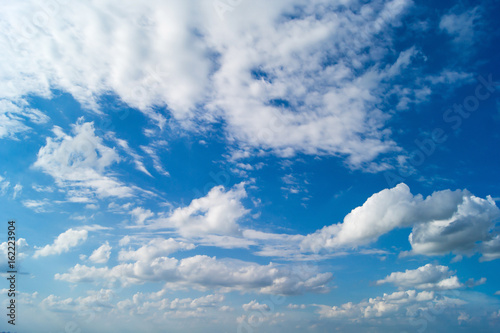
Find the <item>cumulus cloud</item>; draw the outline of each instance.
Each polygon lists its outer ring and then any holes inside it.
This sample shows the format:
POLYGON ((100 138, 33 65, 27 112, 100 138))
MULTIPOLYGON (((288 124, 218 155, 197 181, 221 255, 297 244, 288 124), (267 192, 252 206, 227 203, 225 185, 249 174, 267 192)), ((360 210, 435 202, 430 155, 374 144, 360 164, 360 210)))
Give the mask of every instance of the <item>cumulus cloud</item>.
POLYGON ((111 247, 107 241, 104 244, 95 250, 93 252, 89 257, 89 260, 95 263, 107 263, 110 257, 112 247, 111 247))
POLYGON ((484 199, 476 197, 466 190, 458 190, 454 191, 446 190, 436 192, 424 199, 422 195, 413 195, 406 184, 402 183, 391 189, 385 189, 371 196, 363 205, 352 210, 344 219, 343 223, 333 224, 306 236, 301 242, 300 246, 303 251, 309 251, 318 252, 322 250, 330 250, 344 247, 355 247, 375 242, 380 236, 397 228, 412 227, 412 232, 409 237, 413 253, 429 255, 444 254, 450 252, 465 252, 473 250, 477 242, 487 240, 491 237, 489 233, 496 220, 500 215, 500 211, 491 197, 484 199))
POLYGON ((226 191, 223 186, 217 186, 211 189, 207 195, 201 198, 195 199, 187 206, 177 208, 171 212, 168 216, 160 218, 147 226, 150 228, 171 228, 176 230, 181 235, 187 237, 194 237, 212 234, 223 235, 234 235, 239 233, 238 221, 250 211, 242 205, 241 200, 247 196, 245 189, 245 183, 241 183, 226 191))
POLYGON ((95 193, 99 197, 131 197, 133 191, 115 178, 106 174, 106 169, 121 160, 115 150, 104 145, 102 139, 96 136, 93 123, 85 122, 81 117, 73 127, 73 136, 67 135, 57 126, 53 128, 54 138, 48 138, 45 146, 40 149, 37 160, 33 165, 52 176, 60 187, 70 187, 72 191, 68 192, 73 201, 80 202, 88 202, 95 193), (80 187, 80 191, 73 189, 80 187))
POLYGON ((439 265, 427 264, 414 270, 407 270, 404 272, 394 272, 383 279, 376 282, 377 285, 388 283, 391 283, 401 288, 413 288, 417 289, 440 290, 456 289, 463 287, 463 284, 459 282, 457 276, 453 276, 454 272, 450 271, 448 267, 439 265))
POLYGON ((152 256, 144 251, 137 251, 130 256, 137 258, 139 252, 144 255, 141 259, 131 263, 124 263, 110 268, 106 267, 100 268, 77 264, 66 273, 54 275, 56 279, 74 283, 91 282, 111 285, 119 281, 122 285, 139 284, 149 281, 164 281, 168 289, 175 289, 188 287, 201 290, 212 289, 218 289, 222 291, 238 290, 245 291, 253 290, 261 293, 272 294, 299 294, 310 292, 322 293, 329 290, 328 284, 332 277, 332 273, 319 273, 315 271, 296 272, 290 267, 272 264, 262 265, 237 260, 223 259, 218 259, 204 255, 198 255, 179 260, 174 258, 162 256, 152 256))
POLYGON ((54 242, 36 250, 33 256, 35 258, 64 253, 69 251, 70 249, 79 245, 86 241, 88 236, 88 231, 83 229, 78 230, 70 228, 66 231, 60 234, 54 241, 54 242))

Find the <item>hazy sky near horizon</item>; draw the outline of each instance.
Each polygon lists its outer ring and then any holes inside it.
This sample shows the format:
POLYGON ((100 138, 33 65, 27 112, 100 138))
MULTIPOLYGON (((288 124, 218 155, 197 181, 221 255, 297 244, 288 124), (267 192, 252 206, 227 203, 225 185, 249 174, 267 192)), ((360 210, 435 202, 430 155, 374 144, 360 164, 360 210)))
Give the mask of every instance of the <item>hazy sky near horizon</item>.
POLYGON ((500 324, 500 188, 499 1, 324 0, 96 1, 28 1, 0 4, 0 251, 0 273, 6 277, 8 220, 15 219, 17 240, 16 327, 7 324, 8 280, 0 285, 2 307, 0 329, 21 332, 436 332, 496 332, 500 324))

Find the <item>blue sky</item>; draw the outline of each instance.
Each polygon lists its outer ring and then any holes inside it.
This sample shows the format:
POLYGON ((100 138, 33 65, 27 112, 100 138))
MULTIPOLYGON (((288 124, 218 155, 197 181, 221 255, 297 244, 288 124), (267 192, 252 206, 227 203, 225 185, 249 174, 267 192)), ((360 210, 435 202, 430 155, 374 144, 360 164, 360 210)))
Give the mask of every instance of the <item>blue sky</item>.
MULTIPOLYGON (((0 215, 5 227, 0 230, 1 272, 7 271, 7 220, 17 220, 17 323, 14 329, 3 318, 0 329, 24 332, 154 332, 254 332, 436 332, 495 332, 500 324, 500 273, 499 192, 500 96, 498 1, 358 1, 354 0, 204 1, 63 1, 1 4, 0 64, 0 215)), ((5 282, 0 299, 5 306, 9 301, 5 282)))

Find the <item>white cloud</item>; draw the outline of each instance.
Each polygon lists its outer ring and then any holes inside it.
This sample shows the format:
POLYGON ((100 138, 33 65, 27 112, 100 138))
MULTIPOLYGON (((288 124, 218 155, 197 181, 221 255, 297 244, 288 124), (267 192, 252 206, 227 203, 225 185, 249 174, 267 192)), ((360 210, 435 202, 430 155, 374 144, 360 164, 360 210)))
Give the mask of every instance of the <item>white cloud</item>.
POLYGON ((323 318, 350 319, 356 321, 375 318, 385 318, 394 323, 398 317, 406 317, 415 316, 420 311, 433 313, 437 309, 459 307, 465 304, 466 302, 457 298, 439 297, 432 291, 423 291, 418 293, 414 290, 409 290, 405 291, 400 291, 388 294, 357 303, 348 302, 340 306, 315 305, 318 307, 318 313, 323 318))
POLYGON ((138 154, 129 146, 128 142, 122 139, 117 138, 113 136, 113 138, 118 145, 131 157, 136 169, 142 172, 151 177, 153 177, 149 171, 146 168, 142 160, 144 158, 138 154))
MULTIPOLYGON (((326 1, 254 1, 241 4, 222 20, 212 1, 139 3, 127 0, 125 2, 107 1, 100 3, 76 2, 70 6, 56 1, 49 12, 40 12, 35 2, 30 1, 7 6, 2 13, 6 37, 0 40, 3 51, 0 62, 11 64, 0 71, 0 97, 14 100, 32 94, 50 98, 52 88, 70 93, 86 107, 100 113, 99 96, 112 92, 129 105, 139 109, 163 126, 168 120, 154 108, 167 106, 173 117, 184 126, 197 130, 222 119, 229 140, 245 151, 263 149, 286 157, 295 153, 340 155, 346 157, 350 166, 357 167, 369 163, 380 154, 398 149, 385 125, 390 116, 378 108, 390 89, 390 81, 413 63, 413 48, 398 51, 392 44, 393 28, 400 25, 413 2, 409 0, 376 1, 364 4, 326 1), (16 18, 45 16, 43 22, 28 19, 24 25, 16 18), (398 60, 385 66, 373 65, 389 58, 398 60)), ((164 172, 160 164, 156 164, 156 170, 164 172)))
MULTIPOLYGON (((271 314, 264 316, 259 313, 255 314, 247 315, 242 315, 236 318, 236 322, 240 325, 244 323, 253 327, 258 327, 267 322, 272 325, 279 323, 285 322, 285 314, 280 312, 276 312, 271 314)), ((244 325, 240 327, 245 327, 244 325)))
POLYGON ((13 193, 12 198, 15 199, 16 199, 18 195, 22 192, 23 186, 19 184, 16 184, 13 189, 13 193))
POLYGON ((206 235, 196 239, 196 242, 203 246, 212 246, 216 247, 229 249, 238 248, 249 248, 249 246, 257 245, 257 243, 251 240, 239 237, 228 236, 212 235, 206 235))
MULTIPOLYGON (((23 259, 28 256, 26 252, 29 250, 29 246, 25 238, 19 238, 15 240, 16 252, 16 258, 19 259, 23 259)), ((1 255, 0 264, 7 264, 8 250, 9 245, 7 241, 6 242, 0 243, 0 251, 1 255)), ((1 265, 0 266, 0 267, 4 268, 1 265)))
POLYGON ((40 306, 45 309, 48 309, 54 311, 72 311, 70 310, 84 311, 90 309, 94 311, 101 311, 107 308, 111 308, 114 306, 111 302, 115 296, 113 291, 109 289, 103 289, 96 291, 88 291, 88 297, 68 298, 64 299, 59 296, 51 294, 40 302, 40 306))
POLYGON ((255 300, 252 300, 252 301, 246 304, 243 304, 242 307, 244 310, 245 311, 253 311, 251 310, 258 311, 269 311, 270 309, 268 305, 266 304, 261 304, 255 300))
POLYGON ((161 290, 160 292, 146 294, 140 293, 136 293, 132 298, 121 301, 116 304, 116 309, 121 313, 125 312, 131 315, 143 315, 147 313, 150 317, 157 313, 163 314, 167 311, 169 316, 179 317, 183 318, 188 317, 198 317, 202 316, 210 309, 215 310, 225 299, 224 295, 216 294, 211 294, 199 297, 194 299, 190 298, 174 298, 176 299, 161 298, 165 292, 165 290, 161 290))
POLYGON ((43 200, 26 200, 22 201, 23 206, 34 210, 35 212, 40 213, 47 212, 47 211, 46 207, 51 205, 47 198, 43 200))
POLYGON ((122 238, 121 238, 119 242, 119 246, 124 246, 129 244, 132 239, 133 238, 128 235, 127 235, 122 238))
POLYGON ((164 141, 158 141, 149 146, 141 146, 141 149, 149 155, 153 161, 153 166, 157 172, 165 176, 170 176, 169 172, 165 170, 164 166, 162 165, 160 157, 158 155, 157 150, 158 148, 162 148, 168 144, 164 141))
POLYGON ((36 192, 50 192, 50 193, 54 191, 54 190, 55 189, 50 186, 43 186, 35 184, 33 184, 32 187, 36 192))
POLYGON ((141 225, 143 225, 145 221, 154 216, 155 215, 151 210, 142 208, 143 207, 137 207, 130 211, 130 213, 134 219, 136 224, 141 225))
POLYGON ((319 273, 315 270, 307 271, 294 271, 294 267, 280 266, 274 264, 262 265, 238 260, 220 259, 203 255, 198 255, 179 260, 174 258, 161 256, 159 251, 154 253, 144 250, 133 252, 132 257, 140 259, 133 263, 124 263, 110 268, 106 267, 98 268, 77 264, 66 273, 54 275, 56 279, 73 283, 90 282, 111 285, 119 281, 124 285, 139 284, 149 281, 161 281, 166 282, 166 289, 191 288, 202 290, 217 289, 223 292, 235 290, 246 291, 255 291, 267 294, 300 294, 308 292, 322 293, 329 290, 328 284, 332 278, 332 273, 319 273))
POLYGON ((490 230, 494 227, 496 221, 500 215, 500 212, 491 197, 484 199, 476 197, 464 191, 463 202, 456 207, 456 210, 452 216, 448 218, 435 219, 424 224, 418 224, 414 226, 409 238, 413 253, 429 255, 444 254, 451 252, 458 253, 470 253, 477 250, 477 243, 491 238, 490 230))
POLYGON ((25 122, 29 121, 35 124, 42 124, 48 122, 49 118, 39 110, 33 109, 28 107, 28 103, 26 101, 18 99, 13 101, 5 100, 0 97, 0 139, 6 138, 17 139, 17 134, 29 131, 32 127, 27 126, 25 122))
POLYGON ((442 17, 438 27, 443 31, 454 37, 454 41, 457 43, 473 43, 476 28, 481 18, 478 7, 471 9, 467 9, 461 13, 457 13, 457 8, 455 8, 447 14, 442 17))
POLYGON ((481 244, 481 251, 482 255, 479 260, 482 261, 490 261, 495 260, 500 258, 500 234, 498 234, 486 241, 481 244))
POLYGON ((413 288, 417 289, 440 290, 456 289, 463 287, 456 276, 451 276, 455 273, 451 271, 450 272, 448 267, 439 265, 427 264, 414 270, 407 270, 404 272, 394 272, 383 279, 376 282, 378 286, 385 283, 391 283, 401 288, 413 288))
MULTIPOLYGON (((32 293, 20 292, 22 291, 17 290, 16 293, 16 303, 25 305, 23 304, 35 305, 35 301, 37 300, 39 293, 36 291, 32 293)), ((9 293, 9 289, 5 288, 0 290, 0 293, 5 295, 9 293)))
POLYGON ((66 231, 60 234, 54 241, 54 242, 36 250, 33 256, 35 258, 47 256, 60 254, 69 251, 70 249, 79 245, 86 241, 88 236, 88 231, 83 229, 78 230, 70 228, 66 231))
POLYGON ((471 319, 470 315, 464 312, 460 312, 460 313, 457 319, 458 323, 461 324, 464 322, 467 322, 471 320, 471 319))
MULTIPOLYGON (((130 250, 132 249, 124 250, 120 250, 118 258, 121 261, 151 261, 156 258, 161 257, 165 257, 171 254, 180 250, 188 250, 196 248, 193 244, 182 242, 177 241, 171 238, 168 239, 156 238, 151 240, 145 245, 136 250, 130 250)), ((120 242, 120 244, 124 244, 124 242, 120 242)))
POLYGON ((412 232, 409 237, 412 248, 412 253, 429 255, 444 254, 450 252, 466 252, 474 249, 477 242, 489 239, 489 233, 500 213, 491 197, 483 199, 474 196, 466 190, 458 190, 454 191, 446 190, 436 192, 424 199, 421 195, 412 195, 407 185, 402 183, 391 189, 385 189, 367 199, 363 205, 352 210, 344 219, 343 223, 333 224, 306 236, 300 244, 302 250, 316 252, 344 247, 356 247, 374 242, 380 236, 397 228, 412 227, 412 232))
POLYGON ((95 250, 93 252, 88 259, 93 262, 96 263, 107 263, 110 257, 112 247, 111 247, 107 241, 104 244, 95 250))
POLYGON ((0 191, 1 195, 5 195, 9 186, 10 186, 10 182, 6 180, 1 175, 0 178, 0 191))
POLYGON ((226 191, 223 186, 219 186, 213 187, 205 197, 195 199, 186 207, 182 207, 174 209, 167 217, 159 218, 148 226, 151 228, 171 228, 176 229, 179 234, 186 237, 194 237, 212 234, 223 235, 236 235, 239 231, 238 221, 250 211, 242 205, 241 200, 247 196, 245 189, 245 183, 241 183, 226 191))
POLYGON ((473 280, 475 279, 471 278, 465 283, 467 287, 472 288, 476 286, 482 285, 486 283, 487 279, 483 277, 478 280, 473 280))
POLYGON ((37 160, 33 165, 53 177, 57 185, 63 187, 70 187, 73 192, 70 193, 72 198, 79 198, 78 202, 89 202, 95 193, 99 197, 132 197, 132 190, 113 177, 105 174, 106 169, 121 159, 114 150, 104 145, 102 139, 95 135, 93 123, 85 123, 81 117, 73 127, 73 136, 66 135, 57 125, 53 130, 55 138, 47 138, 46 145, 39 150, 37 160), (75 187, 81 189, 75 191, 75 187))
POLYGON ((87 209, 96 210, 99 208, 99 205, 93 204, 88 204, 84 207, 87 209))

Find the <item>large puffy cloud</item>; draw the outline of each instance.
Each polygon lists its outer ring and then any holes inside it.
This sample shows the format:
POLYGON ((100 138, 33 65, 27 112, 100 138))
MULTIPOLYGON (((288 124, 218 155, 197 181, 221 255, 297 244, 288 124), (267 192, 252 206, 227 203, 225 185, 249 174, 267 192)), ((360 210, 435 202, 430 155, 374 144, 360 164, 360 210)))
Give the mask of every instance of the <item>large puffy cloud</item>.
POLYGON ((88 236, 88 231, 83 229, 79 230, 70 228, 66 231, 60 234, 54 241, 54 242, 36 250, 33 256, 35 258, 64 253, 69 251, 70 249, 79 245, 86 241, 88 236))
POLYGON ((144 3, 129 1, 76 1, 69 6, 65 1, 55 1, 49 6, 34 0, 8 5, 2 12, 2 29, 6 32, 0 42, 3 50, 0 61, 10 64, 0 70, 0 97, 17 101, 31 94, 50 97, 53 89, 69 92, 86 107, 100 113, 99 96, 112 92, 131 106, 139 109, 163 126, 167 118, 153 106, 166 107, 173 117, 186 126, 206 124, 221 120, 226 126, 227 138, 246 151, 263 148, 285 156, 295 153, 341 155, 347 157, 349 165, 358 166, 368 163, 380 154, 398 149, 385 125, 390 115, 379 108, 387 96, 404 99, 406 104, 412 97, 403 92, 411 89, 391 89, 390 82, 411 65, 418 52, 413 46, 401 51, 392 45, 393 28, 399 26, 412 4, 412 0, 373 1, 369 3, 354 1, 264 1, 242 2, 224 15, 211 1, 155 1, 144 3))
POLYGON ((394 272, 383 279, 377 281, 378 285, 386 283, 391 283, 402 288, 430 289, 437 290, 457 289, 463 287, 456 276, 452 276, 455 272, 450 271, 448 267, 439 265, 427 264, 414 270, 407 270, 404 272, 394 272))
POLYGON ((500 212, 492 198, 482 199, 467 193, 463 198, 463 202, 457 206, 456 212, 449 218, 432 220, 428 223, 415 225, 409 237, 413 253, 430 255, 439 254, 445 254, 450 252, 463 253, 470 253, 477 248, 477 242, 488 240, 491 236, 490 232, 494 225, 493 221, 500 216, 500 212))
POLYGON ((451 251, 460 253, 470 251, 475 247, 476 242, 488 240, 491 236, 490 231, 499 215, 500 211, 491 197, 484 199, 476 197, 466 190, 458 190, 454 191, 446 190, 436 192, 424 199, 422 195, 412 195, 409 188, 406 184, 402 183, 391 189, 385 189, 373 195, 361 206, 354 209, 345 217, 343 222, 325 227, 312 234, 307 235, 300 244, 302 250, 316 252, 348 247, 356 247, 374 242, 382 235, 387 233, 396 228, 413 227, 409 239, 413 249, 413 253, 430 255, 447 253, 451 251))
POLYGON ((150 256, 143 260, 138 260, 133 263, 124 263, 110 268, 106 267, 100 268, 77 264, 66 273, 54 275, 56 279, 73 283, 88 282, 102 283, 110 285, 119 282, 123 285, 138 284, 150 281, 161 281, 166 282, 166 287, 170 289, 184 288, 185 287, 203 290, 210 289, 219 289, 223 291, 239 290, 244 291, 255 291, 268 294, 299 294, 307 292, 325 292, 329 290, 328 284, 332 277, 332 273, 319 273, 314 270, 298 271, 293 267, 281 266, 273 264, 263 265, 237 260, 223 259, 201 255, 197 255, 179 260, 174 258, 162 256, 150 256))
POLYGON ((152 228, 172 228, 177 230, 179 234, 188 237, 194 237, 213 234, 224 235, 233 235, 239 232, 238 221, 250 211, 242 205, 241 200, 247 196, 245 189, 245 183, 241 183, 226 191, 223 186, 217 186, 211 189, 207 195, 201 198, 194 199, 188 206, 176 208, 167 216, 156 220, 147 227, 152 228))
POLYGON ((133 190, 113 177, 106 174, 106 170, 113 164, 121 161, 115 150, 104 145, 102 139, 96 136, 93 123, 84 122, 81 117, 73 127, 73 136, 67 135, 57 126, 53 128, 54 138, 48 138, 45 146, 40 149, 37 160, 33 165, 53 177, 59 186, 68 188, 69 201, 80 202, 87 202, 91 200, 94 192, 100 197, 132 197, 133 190))

